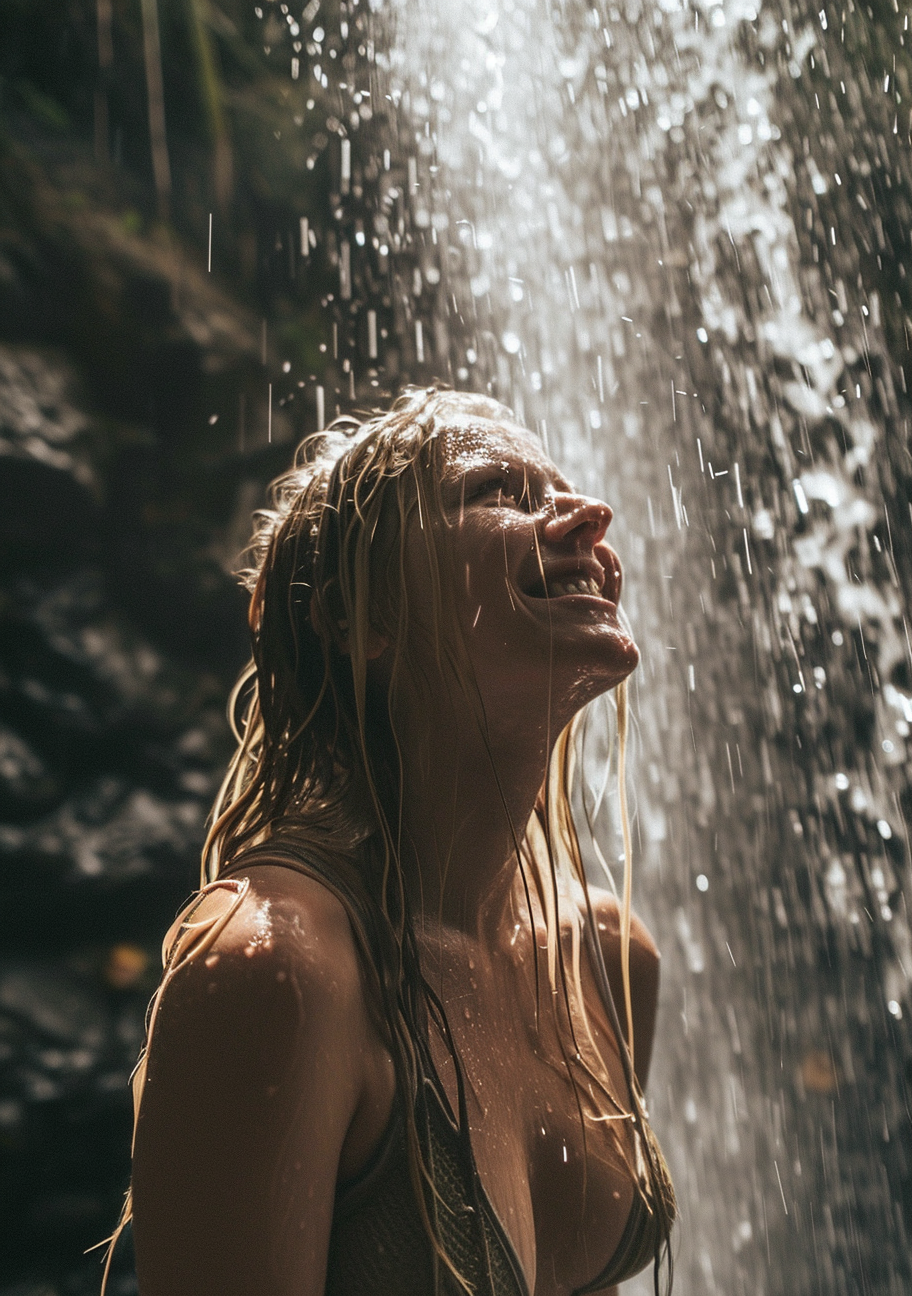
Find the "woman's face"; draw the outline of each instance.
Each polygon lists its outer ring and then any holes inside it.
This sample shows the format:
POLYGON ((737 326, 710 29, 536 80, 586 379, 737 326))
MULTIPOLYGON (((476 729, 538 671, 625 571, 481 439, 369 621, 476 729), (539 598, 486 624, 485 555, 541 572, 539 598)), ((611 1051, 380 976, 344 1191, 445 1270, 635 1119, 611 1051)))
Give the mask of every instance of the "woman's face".
MULTIPOLYGON (((461 625, 476 679, 489 716, 492 706, 547 707, 554 733, 588 702, 624 679, 638 665, 638 649, 617 619, 621 582, 621 563, 604 538, 612 513, 606 503, 578 494, 527 431, 519 426, 473 413, 451 420, 440 438, 444 464, 441 483, 446 524, 439 533, 439 545, 447 549, 453 575, 452 608, 461 625)), ((410 605, 419 621, 430 615, 430 571, 420 524, 414 512, 405 547, 410 605)))

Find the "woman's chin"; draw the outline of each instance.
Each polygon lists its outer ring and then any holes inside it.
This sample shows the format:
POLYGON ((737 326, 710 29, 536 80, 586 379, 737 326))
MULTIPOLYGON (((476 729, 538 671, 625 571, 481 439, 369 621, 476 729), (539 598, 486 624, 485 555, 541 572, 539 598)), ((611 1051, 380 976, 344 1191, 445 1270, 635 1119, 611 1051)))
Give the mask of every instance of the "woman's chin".
POLYGON ((636 669, 640 660, 639 648, 633 638, 621 628, 616 627, 601 646, 599 668, 608 681, 603 688, 612 688, 625 679, 636 669))
MULTIPOLYGON (((639 651, 634 641, 625 637, 622 641, 614 644, 610 657, 606 654, 579 675, 571 692, 569 711, 573 715, 600 696, 615 688, 632 674, 639 662, 639 651)), ((557 704, 557 698, 553 698, 553 704, 557 704)))
POLYGON ((632 638, 625 635, 622 640, 624 659, 624 673, 622 678, 625 678, 633 672, 639 664, 640 658, 639 648, 632 638))

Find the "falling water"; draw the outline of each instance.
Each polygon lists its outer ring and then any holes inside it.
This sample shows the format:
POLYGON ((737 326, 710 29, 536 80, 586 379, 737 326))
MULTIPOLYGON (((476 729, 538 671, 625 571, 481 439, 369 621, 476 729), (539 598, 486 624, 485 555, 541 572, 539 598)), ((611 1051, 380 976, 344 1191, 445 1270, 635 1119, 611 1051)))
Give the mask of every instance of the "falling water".
MULTIPOLYGON (((95 153, 137 157, 137 121, 148 124, 158 209, 186 221, 205 198, 197 264, 127 230, 137 213, 100 214, 65 179, 65 201, 48 202, 34 175, 5 152, 6 199, 0 298, 10 316, 0 349, 6 535, 15 540, 2 595, 6 723, 0 733, 0 784, 14 818, 0 830, 6 928, 37 945, 0 966, 0 1051, 14 1059, 0 1104, 4 1146, 34 1176, 35 1205, 15 1216, 30 1253, 96 1240, 113 1219, 85 1165, 105 1160, 92 1121, 122 1095, 141 1032, 145 934, 126 912, 187 885, 219 755, 217 679, 187 671, 196 656, 230 675, 237 612, 214 560, 232 566, 263 483, 286 459, 292 436, 417 380, 442 379, 506 399, 583 487, 610 499, 642 665, 634 678, 637 902, 663 949, 663 1003, 649 1099, 682 1202, 675 1273, 678 1296, 896 1296, 912 1290, 912 1082, 908 744, 912 727, 910 406, 912 319, 909 17, 897 1, 653 0, 253 0, 236 28, 223 5, 187 0, 187 30, 155 0, 142 0, 143 60, 131 62, 131 8, 99 2, 95 153), (214 182, 208 195, 177 147, 182 30, 213 78, 208 20, 224 39, 226 108, 245 121, 244 33, 259 33, 249 82, 269 110, 236 135, 256 223, 237 237, 238 265, 254 265, 266 317, 249 318, 217 289, 229 266, 233 149, 214 80, 207 101, 214 182), (148 123, 123 87, 142 63, 149 91, 148 123), (80 373, 111 425, 81 409, 80 373), (71 341, 75 362, 35 349, 71 341)), ((589 727, 583 773, 596 801, 606 785, 604 729, 589 727)), ((597 816, 608 855, 619 852, 610 790, 597 816)), ((8 76, 3 108, 27 87, 8 76)))
MULTIPOLYGON (((614 539, 627 568, 626 601, 644 657, 637 678, 638 899, 664 950, 664 996, 651 1100, 682 1199, 676 1278, 679 1293, 897 1293, 909 1290, 909 978, 907 741, 912 723, 912 653, 903 609, 909 592, 909 406, 897 353, 907 295, 900 242, 907 234, 878 215, 878 196, 909 187, 908 87, 894 55, 906 39, 901 14, 733 0, 549 4, 549 0, 402 1, 328 16, 310 4, 301 18, 313 57, 338 20, 340 114, 334 118, 338 293, 328 300, 337 380, 362 393, 433 375, 504 398, 583 485, 615 505, 614 539)), ((327 63, 308 73, 327 87, 327 63)))

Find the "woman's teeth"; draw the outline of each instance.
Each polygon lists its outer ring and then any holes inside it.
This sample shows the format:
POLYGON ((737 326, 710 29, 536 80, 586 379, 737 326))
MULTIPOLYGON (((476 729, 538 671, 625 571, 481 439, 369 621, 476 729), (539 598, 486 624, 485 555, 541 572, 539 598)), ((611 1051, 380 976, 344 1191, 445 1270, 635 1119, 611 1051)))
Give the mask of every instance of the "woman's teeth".
POLYGON ((592 595, 597 597, 601 596, 601 588, 599 584, 594 578, 579 577, 571 580, 561 581, 551 581, 548 585, 548 597, 553 598, 573 594, 583 594, 592 595))

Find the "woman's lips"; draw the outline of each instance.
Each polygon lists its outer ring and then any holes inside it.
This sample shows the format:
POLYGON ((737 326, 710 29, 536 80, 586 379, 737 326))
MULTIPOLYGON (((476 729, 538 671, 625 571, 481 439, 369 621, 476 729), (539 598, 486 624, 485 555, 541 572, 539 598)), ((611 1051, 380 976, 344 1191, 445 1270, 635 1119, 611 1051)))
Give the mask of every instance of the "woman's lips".
POLYGON ((541 601, 572 597, 584 597, 616 605, 621 585, 620 569, 613 565, 603 566, 593 559, 581 565, 571 566, 565 563, 544 568, 534 579, 520 588, 527 597, 541 601))

